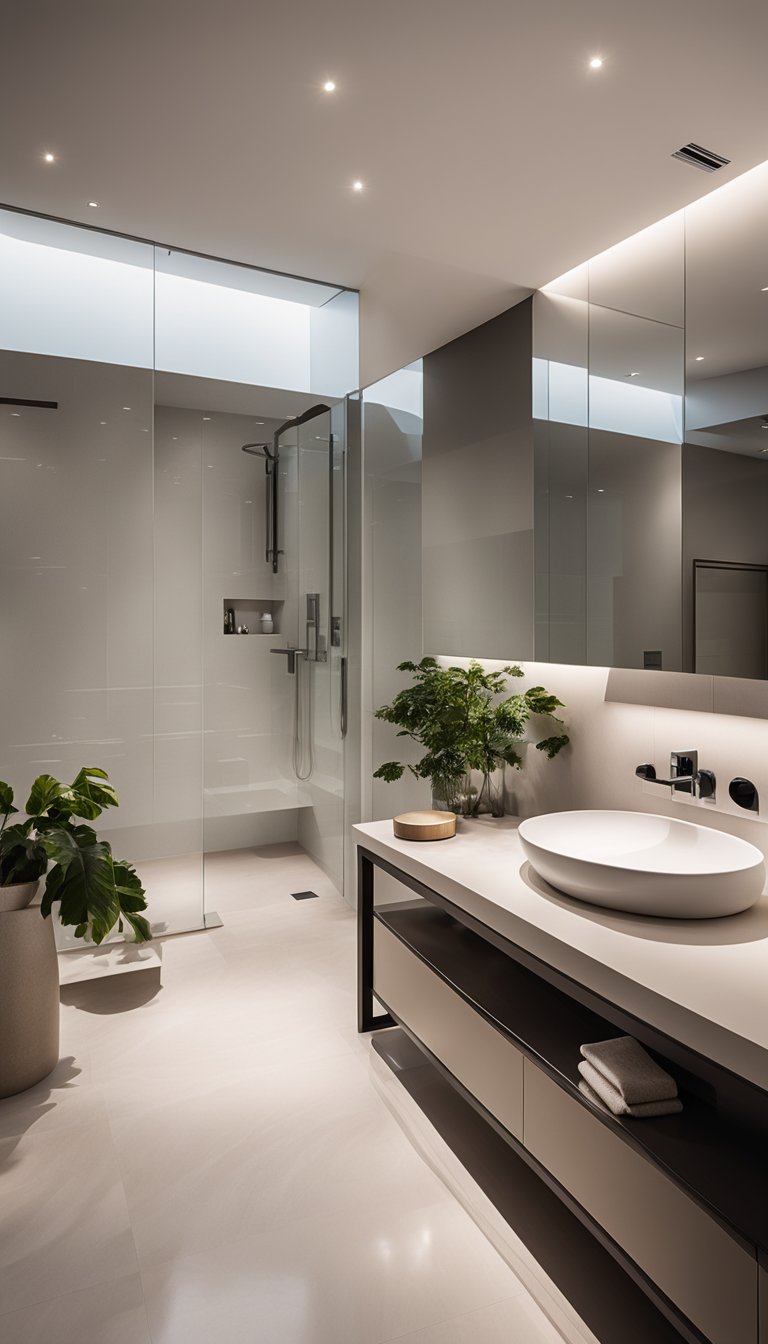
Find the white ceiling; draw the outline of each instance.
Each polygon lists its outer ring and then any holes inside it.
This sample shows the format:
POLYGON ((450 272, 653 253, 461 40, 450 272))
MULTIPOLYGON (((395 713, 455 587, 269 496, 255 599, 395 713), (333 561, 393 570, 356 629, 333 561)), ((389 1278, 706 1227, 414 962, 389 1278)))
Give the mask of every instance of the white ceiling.
POLYGON ((633 5, 612 0, 404 0, 285 0, 271 6, 248 0, 68 0, 24 0, 4 15, 0 201, 364 290, 363 331, 380 373, 423 352, 408 343, 444 339, 768 157, 765 111, 765 62, 768 10, 765 0, 649 0, 633 5), (691 139, 732 159, 732 166, 708 176, 670 158, 671 152, 691 139), (378 321, 391 326, 385 340, 365 329, 378 321), (319 87, 327 76, 337 80, 337 93, 325 96, 319 87), (595 52, 605 57, 600 72, 587 67, 595 52), (357 195, 349 184, 358 176, 367 188, 357 195), (51 167, 41 160, 46 149, 58 155, 51 167))

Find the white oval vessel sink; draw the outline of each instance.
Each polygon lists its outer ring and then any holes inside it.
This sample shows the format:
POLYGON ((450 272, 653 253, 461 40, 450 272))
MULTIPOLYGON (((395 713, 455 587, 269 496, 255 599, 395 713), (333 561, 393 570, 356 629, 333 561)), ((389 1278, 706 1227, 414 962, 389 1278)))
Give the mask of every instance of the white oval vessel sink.
POLYGON ((721 917, 742 911, 753 905, 761 895, 765 881, 765 860, 760 850, 740 838, 685 821, 640 812, 584 810, 541 815, 521 822, 519 832, 524 853, 537 873, 558 890, 589 903, 646 915, 695 919, 721 917))

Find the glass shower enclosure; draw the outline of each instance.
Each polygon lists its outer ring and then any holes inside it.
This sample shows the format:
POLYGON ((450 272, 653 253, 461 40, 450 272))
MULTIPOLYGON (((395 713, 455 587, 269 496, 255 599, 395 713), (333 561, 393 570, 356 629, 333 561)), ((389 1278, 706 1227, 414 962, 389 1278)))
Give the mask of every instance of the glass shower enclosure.
POLYGON ((209 855, 236 851, 235 862, 247 865, 262 846, 300 843, 342 891, 343 679, 346 652, 344 396, 357 382, 357 294, 2 208, 0 220, 0 648, 4 693, 0 714, 2 770, 23 798, 37 773, 70 779, 82 764, 106 767, 121 801, 102 829, 119 856, 135 862, 147 889, 151 921, 157 934, 203 928, 221 893, 209 889, 209 855), (280 441, 278 573, 268 559, 265 461, 241 453, 243 443, 271 442, 276 428, 295 419, 280 441), (293 676, 271 648, 305 647, 293 676), (303 419, 320 402, 329 409, 303 419))
POLYGON ((347 659, 346 548, 346 467, 344 402, 321 408, 281 438, 278 474, 280 534, 283 538, 276 589, 283 595, 283 637, 269 650, 273 658, 273 703, 282 703, 282 720, 290 729, 282 744, 282 776, 294 780, 299 804, 298 841, 313 856, 341 892, 344 887, 344 740, 346 732, 347 659))

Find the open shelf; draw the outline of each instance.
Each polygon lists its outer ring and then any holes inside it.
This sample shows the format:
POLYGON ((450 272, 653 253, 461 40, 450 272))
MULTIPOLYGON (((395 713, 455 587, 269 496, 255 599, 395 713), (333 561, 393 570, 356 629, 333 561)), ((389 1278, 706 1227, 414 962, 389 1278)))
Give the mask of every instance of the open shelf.
POLYGON ((380 906, 374 916, 450 986, 581 1103, 747 1241, 768 1249, 768 1160, 764 1135, 735 1121, 687 1090, 680 1070, 656 1053, 655 1058, 678 1079, 685 1110, 679 1115, 635 1120, 612 1116, 606 1109, 593 1106, 578 1089, 580 1045, 624 1034, 616 1026, 556 988, 438 908, 421 899, 380 906))
POLYGON ((222 630, 224 634, 238 633, 238 626, 247 626, 248 635, 263 635, 259 618, 268 611, 273 620, 273 629, 266 637, 273 638, 281 633, 282 617, 284 601, 280 599, 266 598, 224 598, 222 612, 222 630), (234 609, 235 619, 235 631, 229 631, 225 629, 227 610, 234 609))

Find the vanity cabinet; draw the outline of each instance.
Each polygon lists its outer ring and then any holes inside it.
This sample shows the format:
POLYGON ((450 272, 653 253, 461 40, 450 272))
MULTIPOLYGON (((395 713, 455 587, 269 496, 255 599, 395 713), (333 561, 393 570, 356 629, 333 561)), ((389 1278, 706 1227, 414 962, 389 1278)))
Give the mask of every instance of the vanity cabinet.
POLYGON ((410 951, 406 945, 383 924, 376 931, 374 958, 374 988, 398 1019, 408 1024, 412 1032, 509 1132, 520 1141, 523 1136, 523 1054, 485 1020, 451 987, 410 951))
POLYGON ((690 1344, 766 1344, 766 1166, 761 1135, 753 1123, 762 1100, 750 1086, 746 1120, 738 1085, 671 1039, 667 1056, 660 1036, 599 1000, 481 923, 447 896, 361 847, 359 925, 361 1030, 395 1023, 407 1032, 428 1058, 599 1239, 690 1344), (588 1101, 578 1089, 579 1044, 619 1034, 629 1027, 679 1079, 685 1107, 682 1115, 639 1121, 617 1118, 588 1101), (374 1017, 375 1000, 386 1013, 374 1017))

